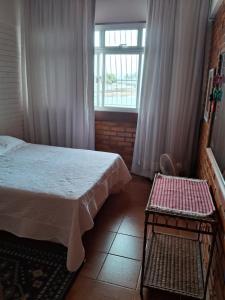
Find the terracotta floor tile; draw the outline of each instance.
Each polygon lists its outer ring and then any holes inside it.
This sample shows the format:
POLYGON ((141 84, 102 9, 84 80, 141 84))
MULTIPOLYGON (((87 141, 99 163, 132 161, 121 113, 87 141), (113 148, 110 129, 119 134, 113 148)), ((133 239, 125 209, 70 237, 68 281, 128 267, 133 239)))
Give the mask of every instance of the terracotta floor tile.
POLYGON ((135 289, 137 285, 139 275, 140 271, 141 262, 139 261, 121 257, 109 254, 106 259, 101 271, 97 279, 106 282, 123 286, 128 288, 135 289))
POLYGON ((146 197, 147 198, 142 198, 142 196, 139 198, 138 198, 135 200, 130 197, 129 198, 129 206, 132 207, 136 206, 136 208, 139 208, 144 210, 147 204, 148 198, 146 197))
POLYGON ((68 294, 66 298, 66 300, 137 300, 138 293, 134 291, 125 288, 94 280, 80 276, 79 277, 75 283, 68 294))
POLYGON ((186 298, 181 298, 178 296, 162 292, 156 291, 150 289, 144 288, 143 293, 143 299, 141 297, 138 291, 136 294, 134 299, 136 300, 183 300, 186 298))
POLYGON ((152 184, 151 184, 150 180, 143 178, 141 178, 137 176, 133 176, 133 177, 132 181, 129 182, 126 189, 126 193, 128 193, 130 201, 136 202, 140 204, 143 202, 147 202, 150 192, 152 184))
POLYGON ((138 218, 132 217, 125 217, 119 228, 118 233, 130 235, 139 237, 143 237, 144 235, 144 222, 138 218))
POLYGON ((139 221, 140 221, 141 224, 144 224, 145 216, 145 205, 144 207, 136 206, 131 206, 127 212, 126 216, 124 217, 129 217, 134 218, 139 221))
POLYGON ((110 249, 116 235, 116 233, 108 231, 102 231, 99 227, 98 229, 94 229, 88 233, 88 235, 84 242, 84 246, 87 253, 88 253, 91 251, 97 251, 101 252, 108 253, 110 249))
POLYGON ((95 223, 95 228, 101 228, 101 230, 108 231, 117 232, 123 219, 123 218, 121 215, 117 214, 110 214, 102 213, 96 218, 95 223))
POLYGON ((96 279, 106 258, 107 254, 99 252, 92 251, 86 258, 86 262, 85 263, 80 271, 80 274, 86 277, 93 278, 91 279, 96 279))
POLYGON ((119 194, 111 195, 107 200, 103 207, 102 206, 102 211, 104 214, 111 215, 117 215, 123 217, 125 214, 126 216, 127 211, 129 208, 129 199, 126 198, 126 194, 123 192, 122 192, 119 194))
MULTIPOLYGON (((132 180, 121 193, 109 196, 95 220, 95 228, 84 235, 84 243, 86 251, 87 261, 84 265, 68 294, 65 300, 142 300, 139 293, 140 279, 140 273, 142 250, 142 240, 144 229, 144 212, 151 188, 151 184, 149 180, 134 175, 132 180)), ((144 289, 144 300, 181 300, 185 299, 165 293, 157 292, 152 290, 144 289)))
POLYGON ((119 256, 123 256, 129 258, 141 260, 142 256, 143 239, 141 238, 130 236, 129 235, 117 234, 117 235, 112 245, 110 250, 110 254, 114 254, 119 256))

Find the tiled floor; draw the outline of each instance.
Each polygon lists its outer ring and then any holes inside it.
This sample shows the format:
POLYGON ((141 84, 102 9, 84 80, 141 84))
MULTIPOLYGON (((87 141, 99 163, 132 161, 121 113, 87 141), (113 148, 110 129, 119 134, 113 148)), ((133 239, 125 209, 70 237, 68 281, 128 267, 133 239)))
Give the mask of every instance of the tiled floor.
MULTIPOLYGON (((66 300, 129 300, 140 300, 139 291, 140 271, 141 265, 144 216, 144 211, 150 190, 150 182, 144 178, 135 177, 127 186, 125 190, 119 194, 110 196, 96 218, 94 229, 85 234, 84 241, 86 252, 86 261, 68 294, 66 300)), ((155 300, 168 299, 179 299, 179 297, 169 296, 166 294, 162 294, 145 291, 145 299, 155 300)))

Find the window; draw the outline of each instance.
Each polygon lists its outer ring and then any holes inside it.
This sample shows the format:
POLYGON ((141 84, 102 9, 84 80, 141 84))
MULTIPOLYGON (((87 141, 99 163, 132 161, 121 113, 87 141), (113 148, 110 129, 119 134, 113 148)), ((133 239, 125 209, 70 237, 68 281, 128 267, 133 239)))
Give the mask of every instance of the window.
POLYGON ((134 24, 98 25, 97 24, 95 32, 95 58, 94 62, 95 66, 95 75, 94 98, 95 108, 98 110, 125 111, 137 111, 138 107, 143 61, 145 38, 145 29, 143 23, 134 24))

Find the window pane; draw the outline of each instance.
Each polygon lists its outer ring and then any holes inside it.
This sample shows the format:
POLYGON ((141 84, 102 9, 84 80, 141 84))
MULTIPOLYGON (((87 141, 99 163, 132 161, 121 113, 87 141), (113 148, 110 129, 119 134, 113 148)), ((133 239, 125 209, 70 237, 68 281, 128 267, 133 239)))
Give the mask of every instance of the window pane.
POLYGON ((108 31, 105 31, 105 46, 108 47, 128 46, 137 46, 138 38, 138 30, 112 30, 108 31))
POLYGON ((99 31, 95 31, 95 35, 94 39, 95 37, 94 43, 95 47, 100 47, 100 32, 99 31))
POLYGON ((105 57, 105 81, 104 104, 105 107, 117 107, 132 108, 136 108, 137 92, 138 74, 139 54, 106 54, 105 57))
POLYGON ((145 47, 146 33, 146 28, 143 28, 142 37, 142 47, 145 47))

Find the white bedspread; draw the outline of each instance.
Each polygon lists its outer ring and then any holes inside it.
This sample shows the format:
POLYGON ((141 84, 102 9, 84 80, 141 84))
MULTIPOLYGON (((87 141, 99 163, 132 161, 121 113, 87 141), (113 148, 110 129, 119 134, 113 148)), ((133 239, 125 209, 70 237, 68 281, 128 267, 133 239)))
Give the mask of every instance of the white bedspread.
POLYGON ((22 144, 0 156, 0 229, 11 232, 19 236, 43 240, 48 240, 58 242, 68 247, 67 266, 68 270, 73 271, 80 267, 85 255, 81 237, 83 233, 93 227, 93 219, 107 197, 111 193, 117 191, 130 180, 130 175, 123 161, 120 156, 116 154, 84 150, 70 149, 66 148, 29 144, 21 141, 22 144))

